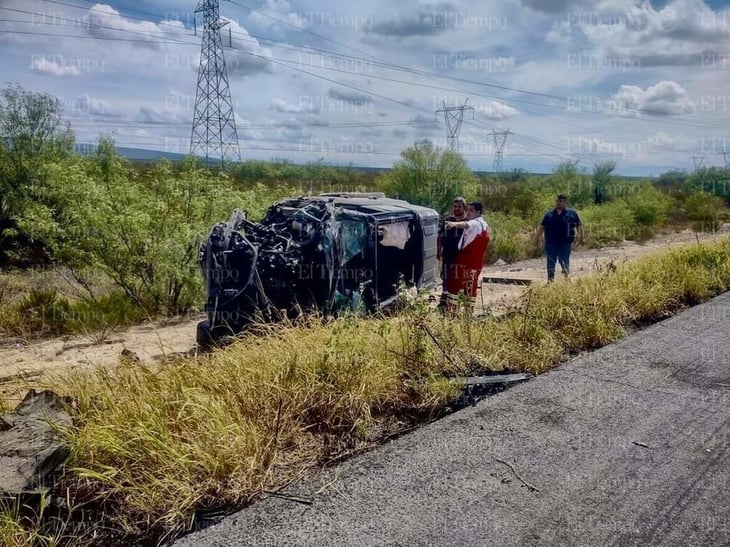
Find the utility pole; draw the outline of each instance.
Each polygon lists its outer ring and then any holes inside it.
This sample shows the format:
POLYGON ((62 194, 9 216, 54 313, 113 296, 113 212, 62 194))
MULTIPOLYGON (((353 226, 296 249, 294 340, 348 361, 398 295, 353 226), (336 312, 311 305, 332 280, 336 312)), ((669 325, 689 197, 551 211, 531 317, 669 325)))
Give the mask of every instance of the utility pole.
POLYGON ((464 105, 447 107, 443 100, 443 107, 435 112, 437 118, 439 113, 443 113, 447 129, 447 145, 450 150, 457 153, 459 146, 458 141, 458 137, 463 120, 465 110, 472 110, 472 118, 474 115, 474 107, 467 106, 468 98, 466 98, 464 105))
POLYGON ((515 134, 508 129, 507 130, 501 131, 495 131, 494 129, 488 134, 493 136, 495 150, 493 164, 494 171, 498 174, 503 172, 503 151, 507 140, 510 134, 515 134))
POLYGON ((203 155, 207 164, 210 159, 219 157, 222 165, 227 160, 235 159, 240 161, 240 152, 235 121, 223 51, 220 29, 230 23, 219 18, 219 0, 200 0, 194 14, 203 13, 203 34, 190 148, 190 155, 203 155))
POLYGON ((718 153, 723 156, 724 164, 724 168, 726 169, 730 169, 730 152, 723 150, 723 152, 718 153))
POLYGON ((704 161, 705 157, 704 155, 693 155, 692 158, 694 166, 694 170, 696 171, 701 168, 704 161))

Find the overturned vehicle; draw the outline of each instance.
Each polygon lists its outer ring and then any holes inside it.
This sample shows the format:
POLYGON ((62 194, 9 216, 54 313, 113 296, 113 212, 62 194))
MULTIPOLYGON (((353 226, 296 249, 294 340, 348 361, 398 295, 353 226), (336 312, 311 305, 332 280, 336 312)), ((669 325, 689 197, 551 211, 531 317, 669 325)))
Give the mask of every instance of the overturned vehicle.
POLYGON ((358 193, 354 194, 329 194, 285 200, 272 205, 260 223, 249 221, 245 212, 235 209, 229 221, 216 224, 200 248, 200 263, 207 289, 207 320, 198 324, 197 341, 202 346, 209 346, 226 337, 237 334, 252 324, 296 317, 304 313, 317 312, 327 315, 336 315, 344 310, 366 313, 386 308, 395 302, 399 287, 408 287, 411 291, 434 288, 439 280, 436 248, 438 213, 432 209, 385 197, 383 193, 358 193))

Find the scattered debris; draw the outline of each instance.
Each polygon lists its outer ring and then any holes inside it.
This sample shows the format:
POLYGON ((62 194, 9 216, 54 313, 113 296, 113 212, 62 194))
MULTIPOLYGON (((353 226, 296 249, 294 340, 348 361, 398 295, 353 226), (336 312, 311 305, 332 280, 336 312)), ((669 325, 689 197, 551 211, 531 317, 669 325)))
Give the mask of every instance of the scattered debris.
POLYGON ((518 473, 512 464, 498 458, 495 458, 495 462, 496 461, 503 464, 509 467, 514 474, 516 478, 522 482, 528 489, 532 491, 539 492, 538 488, 524 480, 518 473))
POLYGON ((62 355, 63 353, 72 349, 79 350, 85 349, 103 344, 107 345, 119 343, 123 342, 123 339, 117 338, 94 342, 87 342, 79 343, 68 345, 64 344, 60 349, 56 351, 55 355, 58 356, 62 355))
POLYGON ((509 374, 497 374, 485 376, 478 376, 462 378, 457 378, 456 380, 464 382, 466 386, 472 386, 494 384, 507 384, 525 381, 533 378, 533 375, 529 373, 513 373, 509 374))
POLYGON ((8 383, 19 380, 34 379, 39 377, 43 374, 41 371, 26 371, 10 375, 0 376, 0 384, 8 383))
POLYGON ((290 501, 306 505, 313 505, 313 499, 309 498, 305 498, 287 494, 279 491, 274 491, 264 490, 264 493, 272 496, 281 498, 290 501))
POLYGON ((0 417, 0 493, 15 496, 23 494, 38 493, 52 484, 58 471, 68 457, 69 449, 61 440, 58 433, 58 428, 71 427, 72 419, 69 409, 73 409, 73 399, 63 398, 49 390, 38 392, 31 390, 13 412, 0 417))
POLYGON ((638 446, 646 448, 650 448, 650 446, 644 443, 636 441, 633 441, 633 444, 638 446))
POLYGON ((484 276, 482 279, 483 282, 499 284, 516 285, 529 285, 533 283, 533 280, 524 278, 504 277, 488 276, 484 276))
POLYGON ((120 356, 123 361, 137 363, 141 362, 141 360, 135 352, 125 348, 121 352, 121 356, 120 356))
POLYGON ((447 409, 450 413, 469 406, 474 406, 478 402, 487 397, 501 392, 507 389, 513 384, 526 381, 534 377, 530 373, 513 372, 506 369, 501 371, 497 371, 479 376, 467 377, 457 377, 449 379, 453 382, 464 386, 464 392, 462 396, 451 404, 447 409))

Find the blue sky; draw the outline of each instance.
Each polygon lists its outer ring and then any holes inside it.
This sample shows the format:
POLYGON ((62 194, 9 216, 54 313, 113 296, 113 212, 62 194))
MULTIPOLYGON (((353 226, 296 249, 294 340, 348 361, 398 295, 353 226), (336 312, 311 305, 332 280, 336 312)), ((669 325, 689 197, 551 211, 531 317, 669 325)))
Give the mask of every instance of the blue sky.
MULTIPOLYGON (((296 162, 316 161, 390 167, 404 148, 425 137, 444 147, 447 127, 435 110, 466 103, 475 109, 467 112, 459 135, 459 148, 474 169, 491 169, 494 150, 493 131, 511 130, 504 149, 504 167, 549 172, 559 161, 572 160, 589 169, 599 160, 616 159, 619 173, 642 175, 693 167, 693 156, 704 165, 724 165, 723 150, 730 151, 730 5, 716 0, 670 0, 665 2, 553 0, 438 0, 397 4, 386 0, 362 2, 323 0, 315 6, 295 0, 222 0, 220 15, 230 21, 231 45, 225 51, 242 159, 286 158, 296 162)), ((185 4, 170 0, 92 2, 85 0, 0 0, 0 52, 3 58, 2 80, 59 96, 79 142, 94 142, 101 133, 113 133, 119 145, 184 153, 189 149, 201 36, 193 34, 195 0, 185 4)))

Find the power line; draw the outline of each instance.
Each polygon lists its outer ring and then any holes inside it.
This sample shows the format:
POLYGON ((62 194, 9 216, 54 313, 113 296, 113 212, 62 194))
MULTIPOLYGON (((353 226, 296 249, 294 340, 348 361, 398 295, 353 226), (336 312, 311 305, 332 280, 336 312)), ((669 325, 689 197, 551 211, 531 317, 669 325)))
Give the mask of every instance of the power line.
MULTIPOLYGON (((390 100, 408 107, 414 108, 414 106, 383 95, 376 94, 371 92, 354 86, 350 86, 339 81, 324 77, 320 75, 307 71, 301 70, 303 72, 311 76, 319 78, 336 84, 337 85, 343 85, 367 94, 383 98, 387 100, 390 100)), ((239 48, 232 48, 238 50, 243 51, 249 55, 272 61, 273 62, 277 62, 286 66, 286 63, 289 63, 291 61, 285 61, 277 59, 272 59, 268 57, 255 54, 251 52, 246 51, 239 48)), ((546 146, 556 148, 555 146, 533 138, 531 142, 538 143, 542 146, 546 146)), ((424 85, 413 82, 400 82, 412 85, 424 85)), ((103 39, 107 39, 110 37, 98 37, 94 36, 93 38, 103 39)), ((117 30, 124 31, 129 29, 115 29, 117 30)), ((525 140, 530 140, 530 138, 525 136, 525 140)), ((119 40, 123 40, 124 39, 115 38, 119 40)), ((185 42, 177 41, 179 43, 183 43, 185 42)), ((83 36, 74 36, 77 37, 85 37, 83 36)), ((540 105, 543 106, 550 106, 548 105, 540 105)), ((58 36, 55 33, 54 36, 58 36)), ((169 41, 164 43, 170 43, 169 41)), ((436 75, 440 77, 442 75, 436 75)), ((423 108, 418 110, 424 110, 423 108)), ((58 2, 52 2, 55 3, 60 3, 58 2)), ((149 42, 148 40, 144 42, 149 42)), ((397 66, 396 64, 392 66, 397 66)), ((292 66, 288 68, 293 68, 292 66)), ((329 68, 328 66, 324 68, 329 68)), ((539 103, 535 103, 539 105, 539 103)), ((51 1, 47 0, 45 1, 51 1)))
MULTIPOLYGON (((440 74, 389 63, 361 50, 322 35, 294 25, 289 22, 254 9, 241 3, 230 0, 225 1, 249 10, 293 28, 367 56, 374 60, 376 65, 388 69, 403 71, 433 79, 445 79, 465 83, 496 88, 513 92, 541 96, 558 100, 562 102, 570 102, 569 98, 560 96, 532 91, 440 74)), ((256 39, 278 44, 288 44, 295 48, 283 48, 298 51, 303 47, 346 59, 371 62, 371 60, 346 55, 313 47, 307 44, 289 42, 251 34, 237 32, 233 35, 239 36, 243 39, 257 43, 256 39)), ((543 103, 528 102, 513 98, 491 97, 492 99, 507 102, 521 102, 549 108, 557 108, 561 110, 576 110, 572 107, 543 103)), ((637 108, 631 112, 655 115, 664 117, 668 115, 665 111, 637 108)), ((588 110, 580 108, 578 112, 602 115, 609 113, 615 113, 616 108, 609 108, 607 113, 600 110, 588 110)), ((669 120, 650 119, 630 117, 626 119, 669 124, 678 124, 669 120)), ((45 2, 83 9, 88 8, 56 0, 41 0, 45 2)), ((721 125, 705 124, 682 120, 681 124, 710 127, 725 128, 721 125)), ((162 18, 163 14, 125 8, 125 10, 162 18)), ((146 19, 125 15, 124 17, 149 22, 146 19)), ((166 19, 156 24, 171 24, 166 19)), ((401 81, 400 82, 413 85, 419 85, 412 82, 401 81)), ((331 67, 320 67, 324 69, 335 70, 331 67)), ((91 0, 84 0, 90 3, 95 3, 91 0)), ((178 30, 178 25, 172 25, 178 30)), ((462 90, 453 90, 466 93, 462 90)))

